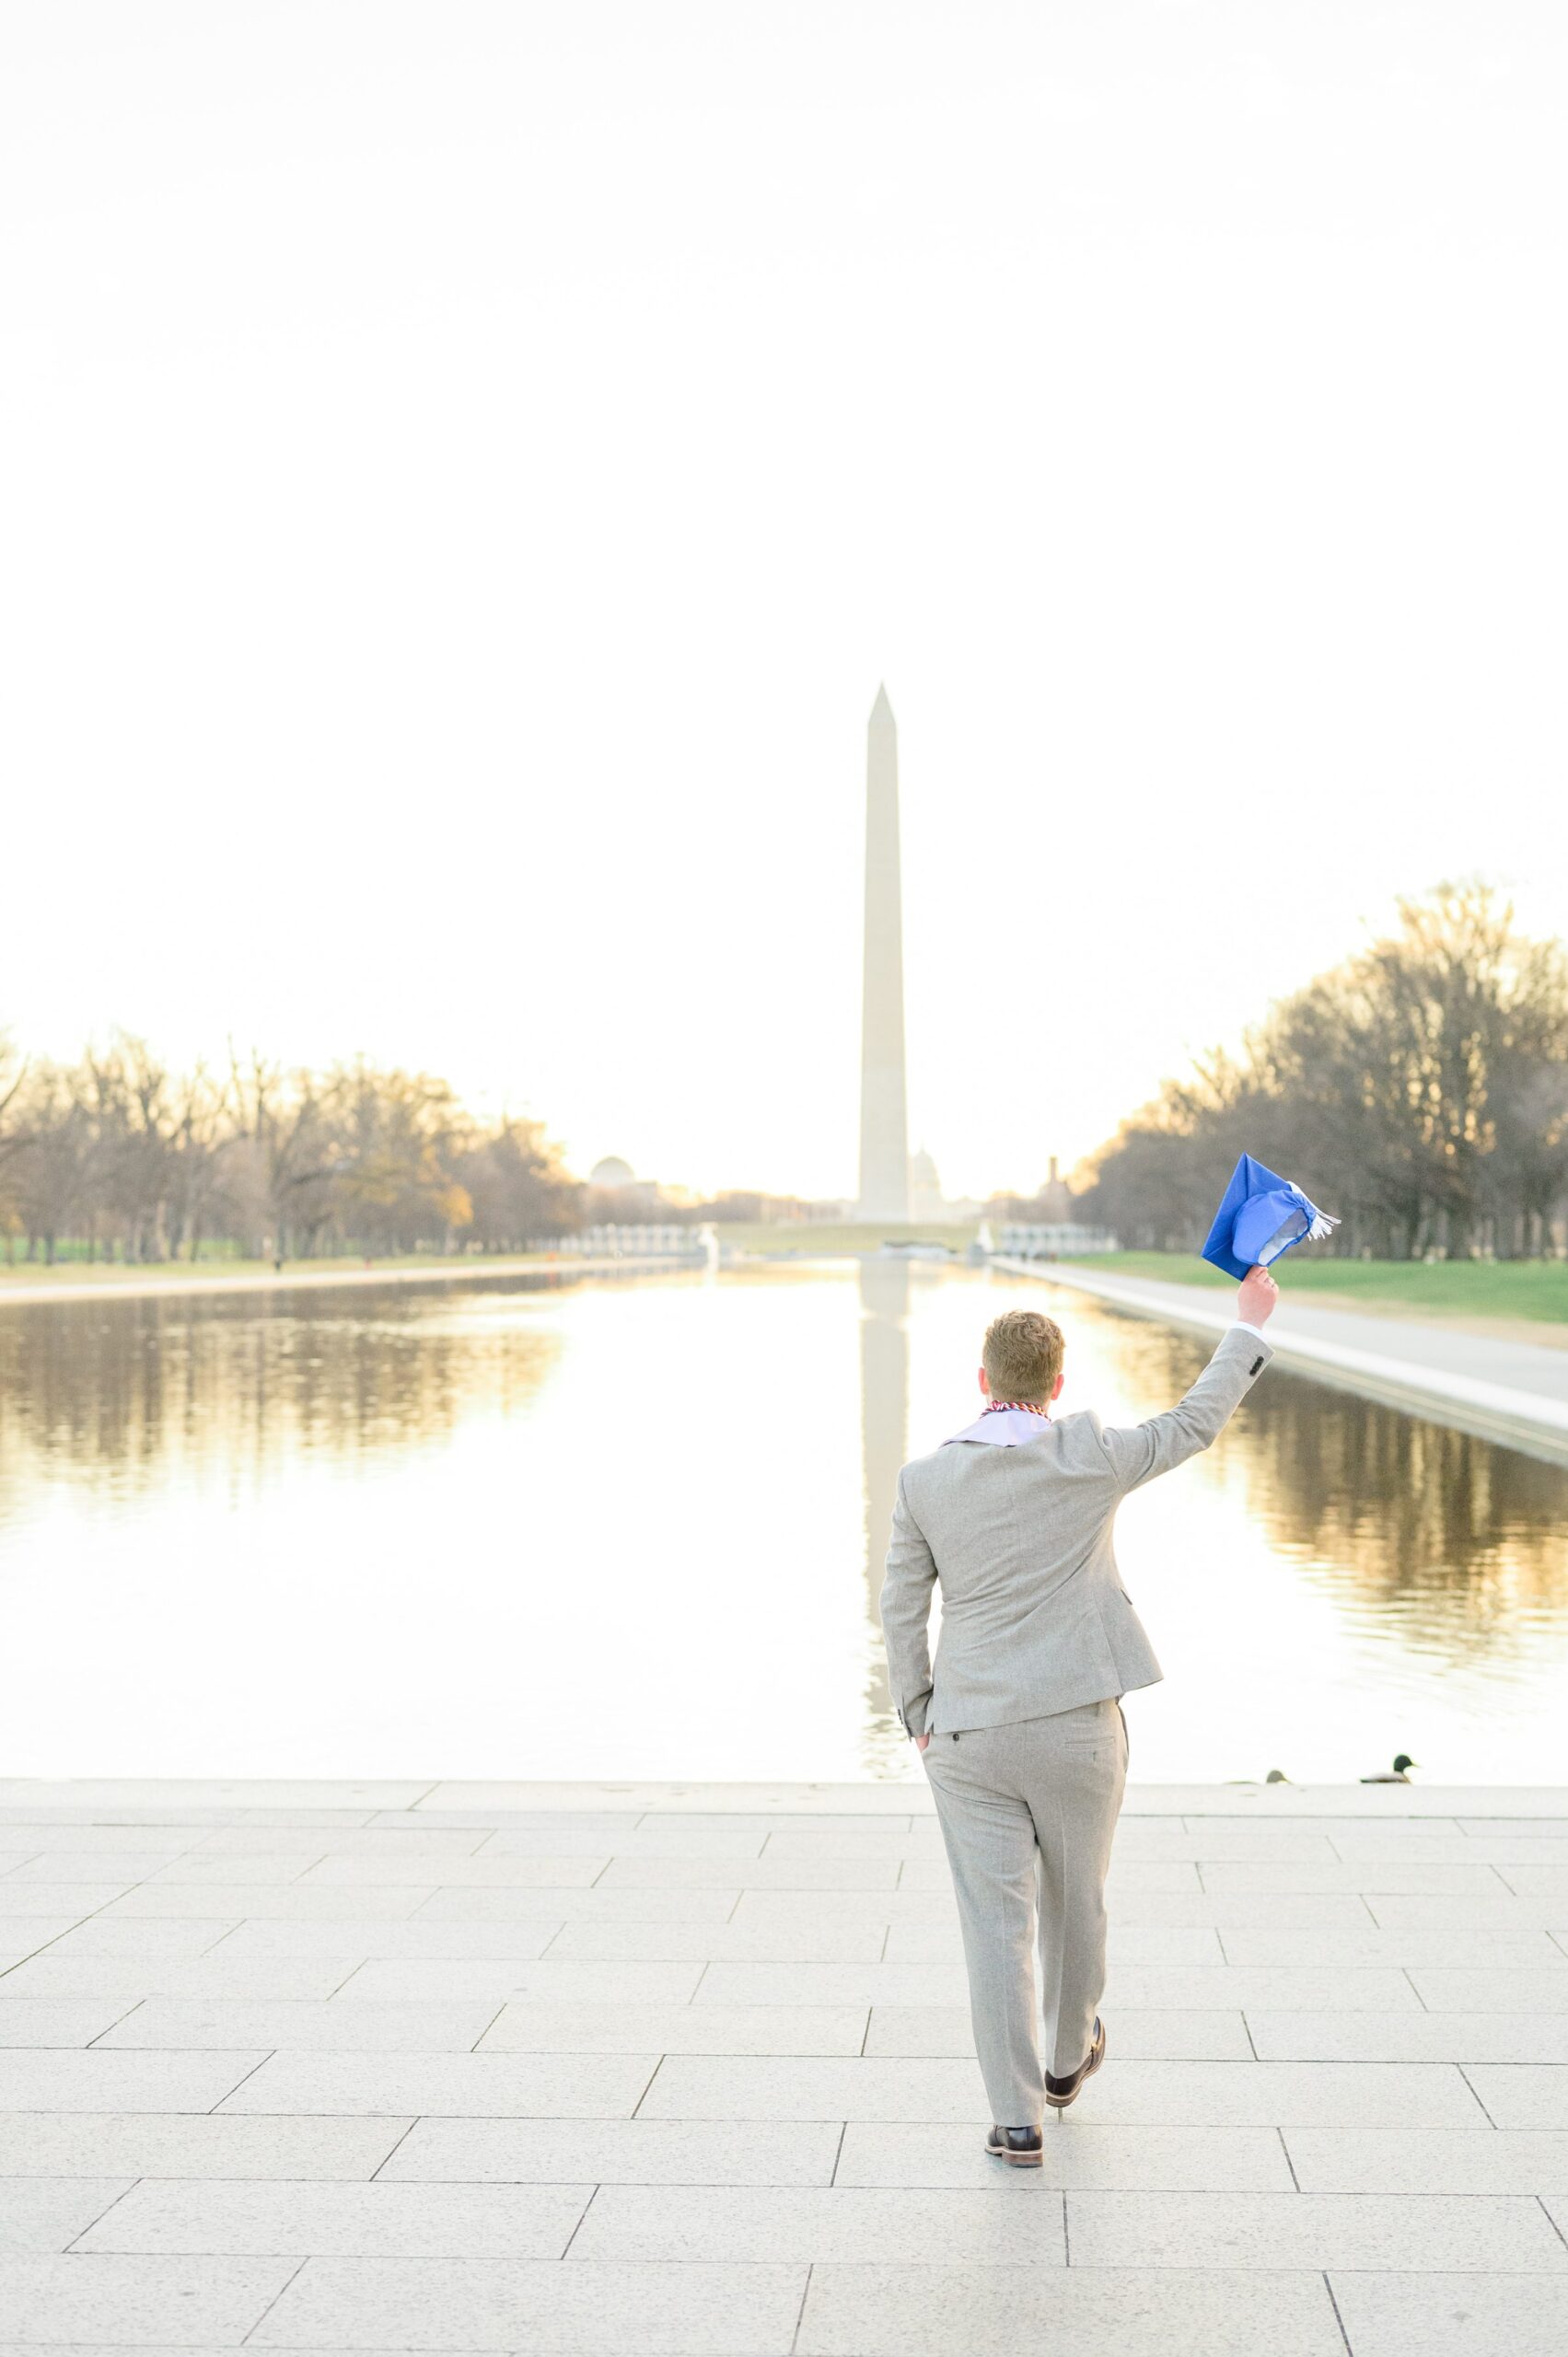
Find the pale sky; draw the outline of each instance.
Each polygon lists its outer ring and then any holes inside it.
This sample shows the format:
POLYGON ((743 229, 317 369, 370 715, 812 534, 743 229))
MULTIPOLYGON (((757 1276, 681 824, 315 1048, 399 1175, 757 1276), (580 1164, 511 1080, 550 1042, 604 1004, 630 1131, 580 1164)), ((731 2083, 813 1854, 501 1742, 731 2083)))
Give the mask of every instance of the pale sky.
POLYGON ((119 1021, 181 1061, 253 1041, 292 1062, 363 1052, 444 1073, 477 1106, 541 1114, 581 1169, 608 1151, 664 1179, 836 1194, 854 1187, 865 723, 885 679, 901 732, 912 1122, 953 1191, 1035 1183, 1052 1151, 1070 1164, 1183 1063, 1385 923, 1397 894, 1478 870, 1510 887, 1534 926, 1568 933, 1568 18, 1553 5, 1185 5, 528 0, 6 1, 0 76, 1 1019, 26 1046, 64 1055, 119 1021))

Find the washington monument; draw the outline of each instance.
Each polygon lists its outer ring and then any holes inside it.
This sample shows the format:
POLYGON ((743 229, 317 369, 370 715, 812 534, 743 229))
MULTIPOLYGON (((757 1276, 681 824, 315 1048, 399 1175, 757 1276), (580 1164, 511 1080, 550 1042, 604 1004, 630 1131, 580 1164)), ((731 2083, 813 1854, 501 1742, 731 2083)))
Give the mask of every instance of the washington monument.
POLYGON ((901 929, 901 897, 896 723, 884 688, 880 686, 868 725, 859 1186, 859 1212, 862 1219, 901 1224, 909 1220, 909 1190, 901 929))

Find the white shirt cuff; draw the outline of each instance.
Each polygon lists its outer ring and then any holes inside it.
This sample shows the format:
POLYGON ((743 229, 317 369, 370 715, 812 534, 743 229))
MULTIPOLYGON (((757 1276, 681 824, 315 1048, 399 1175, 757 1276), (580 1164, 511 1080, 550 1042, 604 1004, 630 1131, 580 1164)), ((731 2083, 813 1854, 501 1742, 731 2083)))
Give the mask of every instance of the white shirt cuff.
POLYGON ((1236 1329, 1251 1333, 1262 1340, 1267 1340, 1261 1328, 1249 1321, 1237 1319, 1234 1321, 1236 1329))

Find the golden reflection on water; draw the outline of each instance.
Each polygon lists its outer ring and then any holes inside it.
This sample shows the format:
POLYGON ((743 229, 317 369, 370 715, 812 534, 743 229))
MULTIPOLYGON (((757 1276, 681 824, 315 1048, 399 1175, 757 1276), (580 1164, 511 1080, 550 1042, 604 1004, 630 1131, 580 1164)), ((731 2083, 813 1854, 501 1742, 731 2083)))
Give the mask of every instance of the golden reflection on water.
POLYGON ((865 1524, 865 1582, 869 1638, 865 1678, 867 1773, 893 1773, 906 1751, 908 1740, 897 1721, 889 1690, 880 1629, 879 1599, 899 1473, 909 1453, 910 1342, 911 1271, 907 1260, 866 1258, 859 1265, 860 1413, 865 1524))
MULTIPOLYGON (((146 1495, 180 1474, 257 1489, 302 1452, 363 1460, 448 1437, 481 1401, 506 1411, 522 1406, 545 1385, 560 1353, 560 1335, 547 1328, 470 1318, 444 1325, 428 1295, 393 1287, 304 1290, 18 1307, 0 1317, 0 1519, 47 1469, 114 1494, 146 1495)), ((468 1302, 505 1303, 508 1293, 500 1288, 468 1302)))
MULTIPOLYGON (((1212 1459, 1225 1480, 1240 1484, 1250 1515, 1269 1539, 1357 1618, 1456 1665, 1526 1654, 1545 1624, 1568 1615, 1568 1470, 1286 1373, 1275 1365, 1251 1393, 1239 1420, 1222 1435, 1212 1459)), ((1177 1399, 1209 1355, 1201 1341, 1142 1321, 1116 1318, 1129 1385, 1154 1403, 1177 1399)))

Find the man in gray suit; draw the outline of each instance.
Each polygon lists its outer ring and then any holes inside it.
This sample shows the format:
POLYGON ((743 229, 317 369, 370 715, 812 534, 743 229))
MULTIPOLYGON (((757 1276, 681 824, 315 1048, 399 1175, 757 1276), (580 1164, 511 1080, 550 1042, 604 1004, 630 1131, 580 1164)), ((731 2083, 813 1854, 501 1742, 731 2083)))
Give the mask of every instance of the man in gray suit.
POLYGON ((1104 2057, 1105 1882, 1128 1763, 1121 1695, 1163 1676, 1116 1569, 1111 1529, 1121 1498, 1212 1444, 1272 1353, 1261 1330, 1278 1298, 1273 1280, 1259 1267, 1240 1285, 1237 1320, 1179 1405, 1132 1428, 1103 1427, 1094 1411, 1051 1417, 1063 1383, 1063 1337, 1052 1320, 1032 1310, 1009 1310, 988 1327, 978 1383, 987 1404, 979 1421, 900 1472, 880 1609, 898 1717, 923 1754, 954 1880, 968 1970, 976 2048, 993 2118, 987 2152, 1015 2165, 1040 2165, 1043 2107, 1065 2108, 1104 2057), (1038 1935, 1047 2067, 1037 2041, 1032 1949, 1038 1935), (926 1635, 933 1589, 940 1583, 943 1621, 934 1669, 926 1635))

